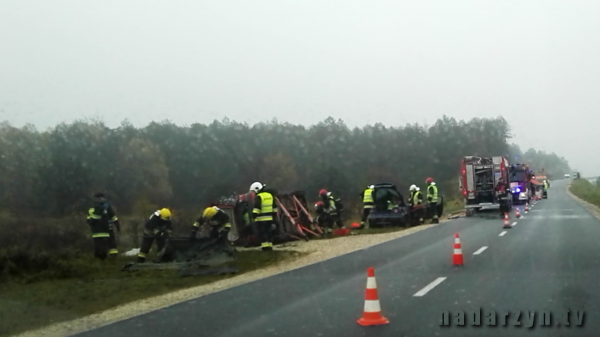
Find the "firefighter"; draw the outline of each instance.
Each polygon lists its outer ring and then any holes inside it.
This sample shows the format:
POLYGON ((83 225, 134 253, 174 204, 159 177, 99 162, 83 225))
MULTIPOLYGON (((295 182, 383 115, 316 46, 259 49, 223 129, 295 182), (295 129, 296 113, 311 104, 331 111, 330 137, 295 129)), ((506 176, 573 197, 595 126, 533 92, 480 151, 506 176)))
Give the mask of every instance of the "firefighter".
POLYGON ((494 189, 500 205, 500 213, 501 217, 504 217, 509 211, 508 197, 507 199, 509 188, 505 181, 503 177, 500 177, 494 189))
POLYGON ((318 201, 315 205, 315 208, 317 216, 315 221, 320 227, 324 229, 324 234, 331 234, 333 231, 334 219, 331 214, 332 213, 327 212, 326 207, 322 201, 318 201))
POLYGON ((420 188, 414 184, 409 187, 410 195, 409 204, 414 213, 415 216, 418 216, 419 222, 420 224, 424 223, 424 209, 417 206, 422 206, 423 200, 423 196, 421 192, 420 193, 420 188))
POLYGON ((439 223, 437 203, 438 201, 438 189, 435 183, 431 177, 429 177, 426 181, 428 187, 427 188, 427 198, 429 205, 430 210, 433 212, 432 219, 432 223, 439 223))
POLYGON ((364 228, 366 222, 371 211, 374 207, 374 201, 373 197, 374 185, 369 185, 360 195, 362 199, 363 197, 363 210, 360 228, 364 228))
POLYGON ((324 189, 319 190, 319 195, 324 208, 324 211, 328 213, 331 217, 335 223, 340 229, 344 227, 341 217, 341 207, 338 207, 339 205, 332 193, 324 189))
POLYGON ((114 231, 115 227, 119 233, 120 231, 120 224, 118 218, 110 204, 106 200, 104 193, 96 193, 94 196, 96 206, 89 209, 87 218, 87 222, 91 229, 94 242, 94 253, 95 257, 103 260, 109 255, 112 257, 116 257, 118 253, 114 231))
POLYGON ((205 209, 201 217, 199 217, 193 225, 192 230, 190 236, 191 239, 195 239, 197 232, 202 225, 209 223, 211 228, 210 235, 211 238, 226 237, 229 232, 231 228, 231 221, 229 216, 221 209, 216 206, 212 206, 205 209))
POLYGON ((144 263, 155 239, 157 243, 157 252, 161 252, 165 246, 167 238, 171 235, 172 231, 171 213, 169 209, 165 208, 155 211, 146 222, 144 229, 144 234, 140 251, 138 254, 137 263, 144 263))
POLYGON ((273 194, 265 190, 265 185, 259 182, 256 182, 251 185, 249 190, 255 194, 254 202, 253 215, 254 221, 256 224, 259 236, 261 239, 261 249, 264 251, 273 251, 272 234, 272 227, 276 224, 277 218, 277 206, 275 202, 273 194))

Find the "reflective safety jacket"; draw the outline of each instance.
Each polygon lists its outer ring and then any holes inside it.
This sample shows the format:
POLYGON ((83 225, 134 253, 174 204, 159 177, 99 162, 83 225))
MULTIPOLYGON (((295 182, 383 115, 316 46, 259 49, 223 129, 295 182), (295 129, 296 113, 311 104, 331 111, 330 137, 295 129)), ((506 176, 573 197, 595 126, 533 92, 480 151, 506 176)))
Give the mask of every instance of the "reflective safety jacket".
POLYGON ((277 211, 278 211, 273 194, 265 191, 261 191, 255 196, 254 201, 253 215, 256 222, 273 221, 276 217, 277 211))
POLYGON ((413 206, 422 204, 423 200, 423 196, 421 192, 419 191, 413 191, 411 194, 410 204, 413 206))
POLYGON ((428 186, 427 191, 427 198, 429 202, 436 203, 438 202, 438 189, 436 185, 432 184, 428 186))
POLYGON ((373 193, 373 189, 367 188, 361 195, 361 196, 363 199, 363 208, 368 209, 370 209, 374 207, 374 201, 372 193, 373 193))
POLYGON ((337 208, 335 204, 335 199, 331 192, 330 192, 326 195, 328 196, 321 197, 322 200, 324 205, 324 211, 330 214, 330 215, 334 215, 337 214, 337 208))
POLYGON ((109 232, 111 229, 111 224, 118 221, 118 219, 115 213, 110 204, 98 205, 89 209, 87 217, 87 222, 91 229, 93 238, 109 237, 109 232))

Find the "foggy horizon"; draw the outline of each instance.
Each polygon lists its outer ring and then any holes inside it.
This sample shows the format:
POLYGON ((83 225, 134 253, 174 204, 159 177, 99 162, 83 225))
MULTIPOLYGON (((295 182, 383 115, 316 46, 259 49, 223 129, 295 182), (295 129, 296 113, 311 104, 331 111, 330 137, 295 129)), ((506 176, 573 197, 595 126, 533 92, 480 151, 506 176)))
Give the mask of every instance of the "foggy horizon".
POLYGON ((83 119, 99 119, 114 128, 127 119, 136 127, 168 120, 178 125, 207 124, 225 119, 252 124, 274 120, 310 126, 330 117, 343 120, 350 128, 381 123, 392 128, 409 124, 431 125, 444 115, 460 120, 503 116, 510 124, 513 137, 509 142, 562 156, 586 176, 600 174, 600 160, 587 152, 599 121, 598 110, 600 41, 593 36, 600 26, 597 16, 600 3, 588 1, 569 3, 554 1, 483 3, 473 1, 447 2, 382 1, 375 3, 363 1, 334 2, 258 1, 200 2, 114 1, 75 3, 63 1, 43 2, 23 1, 0 4, 0 42, 9 52, 0 53, 0 119, 18 127, 31 123, 41 130, 83 119))

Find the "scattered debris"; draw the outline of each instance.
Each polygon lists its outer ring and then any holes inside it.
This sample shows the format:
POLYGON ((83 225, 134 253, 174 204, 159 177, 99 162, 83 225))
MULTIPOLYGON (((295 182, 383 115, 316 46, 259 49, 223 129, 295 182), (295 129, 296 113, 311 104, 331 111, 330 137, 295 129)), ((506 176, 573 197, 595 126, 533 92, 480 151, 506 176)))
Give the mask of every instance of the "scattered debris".
POLYGON ((198 270, 202 268, 220 265, 234 261, 236 251, 232 244, 224 237, 212 238, 201 238, 193 240, 187 237, 182 238, 169 238, 164 249, 159 253, 158 258, 154 263, 128 263, 122 269, 123 271, 144 270, 166 270, 170 269, 189 270, 198 270))

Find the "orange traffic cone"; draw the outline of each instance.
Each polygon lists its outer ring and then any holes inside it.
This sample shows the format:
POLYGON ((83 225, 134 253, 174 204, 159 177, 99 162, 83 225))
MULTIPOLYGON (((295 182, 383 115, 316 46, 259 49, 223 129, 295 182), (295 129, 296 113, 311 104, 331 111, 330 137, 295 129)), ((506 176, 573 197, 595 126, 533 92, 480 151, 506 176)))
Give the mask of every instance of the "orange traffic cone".
POLYGON ((520 218, 520 214, 519 209, 517 206, 516 209, 515 214, 516 218, 520 218))
POLYGON ((382 316, 381 311, 378 295, 376 282, 374 272, 374 268, 370 267, 368 270, 368 274, 365 297, 365 302, 364 306, 363 315, 360 319, 357 320, 357 323, 362 326, 369 326, 378 325, 389 324, 388 319, 382 316))
POLYGON ((525 211, 526 213, 530 210, 529 209, 528 201, 525 206, 525 211))
POLYGON ((463 265, 463 257, 461 245, 458 233, 456 233, 455 236, 454 250, 453 257, 453 263, 455 266, 458 265, 463 265))
POLYGON ((504 224, 504 228, 511 228, 509 221, 508 213, 505 213, 504 224))

